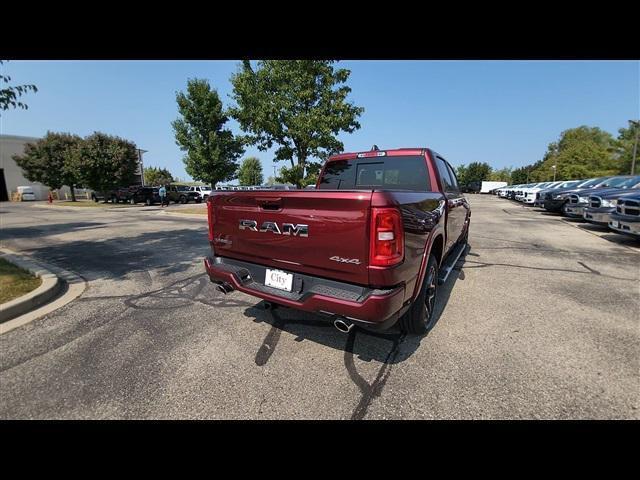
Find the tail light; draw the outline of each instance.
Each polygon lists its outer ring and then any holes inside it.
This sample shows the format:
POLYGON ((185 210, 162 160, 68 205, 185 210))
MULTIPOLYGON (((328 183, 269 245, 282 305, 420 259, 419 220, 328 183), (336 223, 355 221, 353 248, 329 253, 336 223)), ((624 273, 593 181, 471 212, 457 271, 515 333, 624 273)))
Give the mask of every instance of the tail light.
POLYGON ((214 232, 213 225, 214 221, 213 204, 210 200, 208 202, 207 200, 207 205, 208 227, 208 236, 209 242, 213 242, 214 238, 214 232))
POLYGON ((402 220, 399 210, 392 208, 376 208, 372 208, 370 243, 370 266, 392 266, 398 264, 403 260, 404 252, 404 238, 402 220))

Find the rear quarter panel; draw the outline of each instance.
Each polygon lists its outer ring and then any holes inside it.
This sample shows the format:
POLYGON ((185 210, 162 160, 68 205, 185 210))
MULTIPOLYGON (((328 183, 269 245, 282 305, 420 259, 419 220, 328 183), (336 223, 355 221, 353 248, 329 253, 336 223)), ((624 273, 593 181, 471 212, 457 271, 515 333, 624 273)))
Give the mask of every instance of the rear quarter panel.
POLYGON ((444 212, 446 201, 443 195, 437 192, 374 192, 372 199, 372 207, 394 206, 400 209, 403 220, 405 240, 405 258, 402 264, 392 268, 369 267, 369 278, 371 286, 387 286, 405 283, 405 301, 410 300, 413 296, 426 261, 427 254, 435 237, 439 234, 444 235, 444 212))

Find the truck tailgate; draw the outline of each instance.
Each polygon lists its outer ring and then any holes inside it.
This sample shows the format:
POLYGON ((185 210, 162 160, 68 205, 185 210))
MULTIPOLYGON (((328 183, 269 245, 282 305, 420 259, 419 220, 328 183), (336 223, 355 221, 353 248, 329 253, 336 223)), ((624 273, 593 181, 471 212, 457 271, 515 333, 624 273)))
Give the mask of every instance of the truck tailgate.
POLYGON ((304 273, 364 285, 368 284, 369 230, 369 220, 372 191, 330 191, 246 191, 214 194, 210 199, 213 216, 213 244, 216 255, 233 258, 275 267, 287 271, 304 273), (299 225, 306 225, 308 234, 304 237, 304 228, 299 225))

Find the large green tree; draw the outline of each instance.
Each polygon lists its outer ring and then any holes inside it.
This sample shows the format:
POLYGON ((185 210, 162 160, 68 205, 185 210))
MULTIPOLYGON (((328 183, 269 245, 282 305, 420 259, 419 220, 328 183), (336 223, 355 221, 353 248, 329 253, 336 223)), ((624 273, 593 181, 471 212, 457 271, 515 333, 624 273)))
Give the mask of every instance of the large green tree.
POLYGON ((136 146, 133 142, 117 137, 98 132, 85 138, 80 144, 70 163, 70 167, 76 177, 82 185, 99 192, 107 192, 114 188, 130 185, 134 180, 135 173, 138 168, 138 154, 136 146))
POLYGON ((264 179, 262 166, 260 160, 256 157, 248 157, 243 159, 238 171, 238 176, 239 184, 243 186, 256 185, 261 185, 264 179))
POLYGON ((631 122, 628 128, 620 128, 618 131, 619 134, 615 142, 615 156, 616 162, 620 167, 620 173, 627 174, 634 174, 640 170, 638 166, 640 153, 640 141, 639 137, 640 133, 640 122, 637 121, 631 122), (631 168, 634 149, 636 150, 636 162, 634 172, 631 168))
POLYGON ((211 88, 209 82, 204 79, 188 79, 186 92, 177 92, 176 97, 180 117, 171 123, 175 133, 176 144, 186 153, 183 159, 187 172, 193 179, 206 182, 214 188, 217 183, 235 178, 237 167, 237 160, 244 152, 241 139, 235 138, 231 130, 223 128, 229 119, 224 112, 222 103, 216 90, 211 88))
POLYGON ((553 165, 557 168, 556 179, 579 179, 620 173, 622 167, 615 159, 615 143, 611 134, 596 127, 581 126, 576 128, 569 129, 562 132, 557 142, 553 142, 549 145, 541 163, 534 166, 534 179, 553 179, 553 165))
POLYGON ((7 110, 10 108, 15 108, 28 109, 28 105, 20 101, 19 98, 24 94, 30 91, 37 92, 38 90, 34 84, 12 85, 8 85, 11 81, 11 77, 3 73, 3 65, 8 62, 0 60, 0 110, 7 110))
POLYGON ((512 167, 505 167, 501 169, 493 170, 489 176, 488 180, 493 181, 500 181, 510 183, 511 179, 512 167))
POLYGON ((72 201, 76 201, 74 188, 80 183, 71 163, 82 142, 81 137, 68 133, 60 133, 48 132, 45 136, 34 143, 28 143, 25 147, 24 154, 12 156, 16 163, 23 171, 28 180, 42 183, 52 189, 59 189, 65 185, 70 186, 72 201))
POLYGON ((174 182, 174 179, 172 175, 168 170, 164 168, 154 167, 146 167, 144 170, 144 176, 145 184, 150 186, 154 186, 165 185, 174 182))
POLYGON ((357 119, 365 111, 346 100, 351 90, 346 84, 351 71, 341 68, 335 69, 332 61, 308 60, 265 60, 257 62, 256 69, 247 59, 231 78, 233 89, 232 98, 238 103, 230 109, 230 115, 237 120, 246 135, 246 141, 264 151, 276 147, 274 161, 289 161, 291 181, 302 187, 309 165, 343 149, 343 143, 337 139, 340 132, 351 133, 361 127, 357 119))
POLYGON ((457 168, 456 175, 460 184, 465 185, 475 182, 481 182, 489 179, 492 169, 490 165, 484 162, 472 162, 467 166, 461 165, 457 168))

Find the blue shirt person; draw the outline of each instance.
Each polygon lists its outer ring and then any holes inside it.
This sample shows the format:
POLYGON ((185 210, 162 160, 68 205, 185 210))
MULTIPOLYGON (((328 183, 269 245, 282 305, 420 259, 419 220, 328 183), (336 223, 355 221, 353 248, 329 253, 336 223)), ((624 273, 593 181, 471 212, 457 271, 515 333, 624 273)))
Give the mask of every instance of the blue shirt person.
POLYGON ((158 191, 161 201, 161 206, 164 206, 165 204, 166 192, 166 188, 163 186, 161 186, 158 191))

